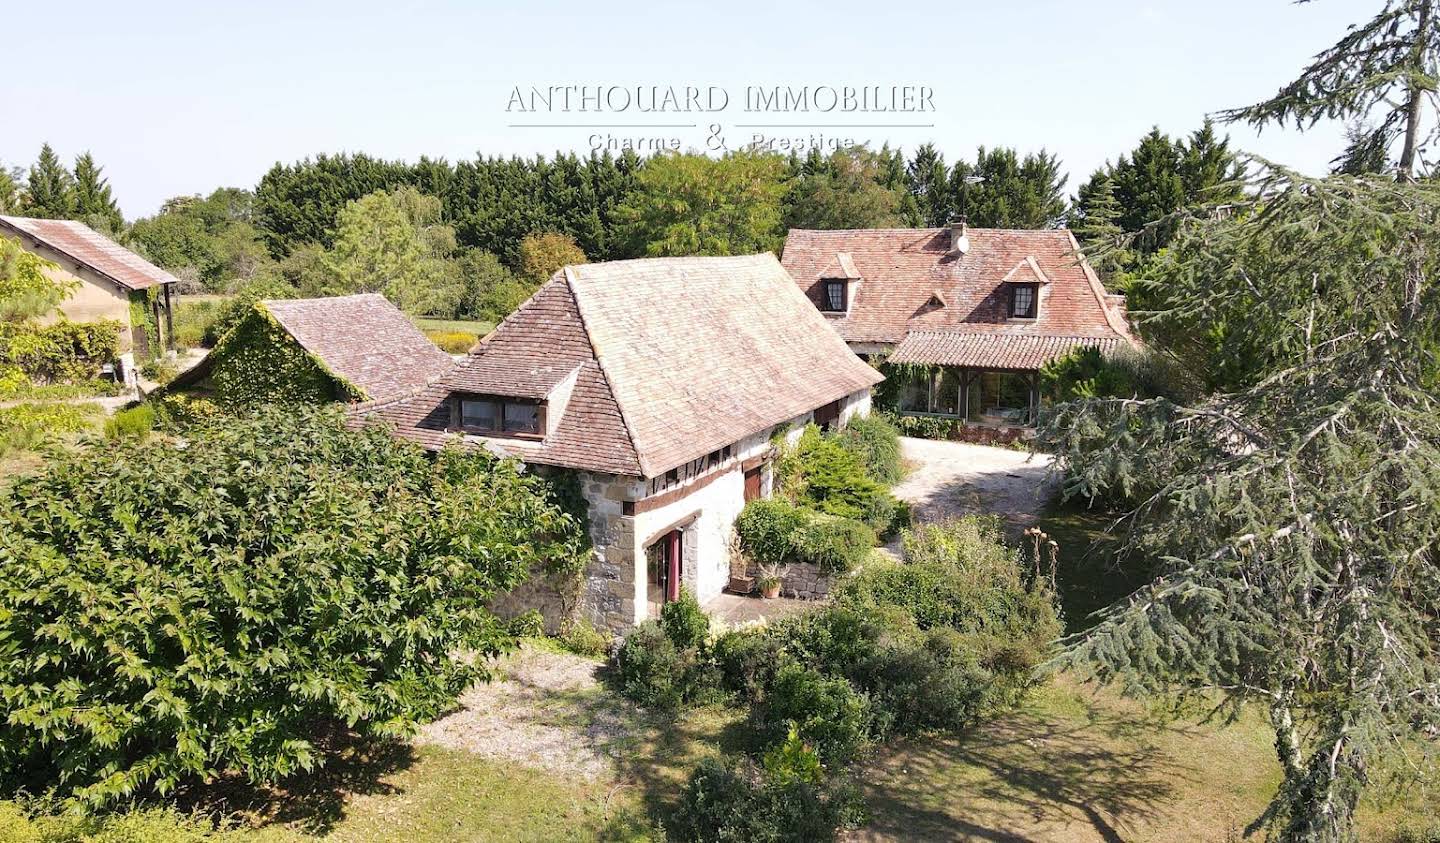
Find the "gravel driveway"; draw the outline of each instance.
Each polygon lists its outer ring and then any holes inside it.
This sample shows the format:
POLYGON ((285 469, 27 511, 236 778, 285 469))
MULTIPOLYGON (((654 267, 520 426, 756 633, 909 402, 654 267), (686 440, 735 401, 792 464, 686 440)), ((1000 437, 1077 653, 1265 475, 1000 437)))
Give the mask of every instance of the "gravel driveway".
POLYGON ((902 452, 911 472, 892 491, 900 498, 910 503, 918 522, 933 522, 972 513, 991 513, 1001 515, 1014 527, 1025 528, 1036 522, 1039 513, 1055 493, 1055 481, 1049 477, 1050 456, 1016 450, 958 442, 909 438, 901 438, 902 452))

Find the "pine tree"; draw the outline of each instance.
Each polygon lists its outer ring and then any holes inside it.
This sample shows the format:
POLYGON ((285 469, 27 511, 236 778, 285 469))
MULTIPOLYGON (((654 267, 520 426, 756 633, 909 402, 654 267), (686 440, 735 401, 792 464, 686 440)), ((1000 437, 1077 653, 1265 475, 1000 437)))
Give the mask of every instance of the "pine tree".
POLYGON ((1344 151, 1330 162, 1333 174, 1354 176, 1379 174, 1392 169, 1394 165, 1389 158, 1389 151, 1395 139, 1395 133, 1383 126, 1375 127, 1361 121, 1355 121, 1346 126, 1347 145, 1344 151))
POLYGON ((980 227, 1030 229, 1052 227, 1062 219, 1068 207, 1062 192, 1067 177, 1061 173, 1058 157, 1044 152, 1027 154, 1022 161, 1014 149, 1001 147, 990 150, 979 147, 974 166, 962 160, 957 161, 951 171, 948 194, 953 201, 950 217, 965 216, 971 224, 980 227))
POLYGON ((1292 122, 1301 131, 1312 127, 1322 119, 1363 119, 1379 108, 1379 125, 1371 132, 1371 144, 1385 137, 1400 137, 1403 145, 1396 166, 1397 179, 1413 180, 1415 165, 1427 137, 1422 137, 1426 101, 1435 99, 1440 82, 1440 20, 1436 19, 1435 0, 1385 0, 1381 11, 1363 25, 1350 27, 1340 40, 1319 54, 1297 78, 1280 89, 1273 98, 1257 104, 1221 112, 1225 122, 1243 121, 1257 127, 1292 122))
POLYGON ((102 168, 96 164, 90 152, 86 151, 77 158, 74 173, 74 211, 76 216, 97 228, 109 232, 118 231, 123 225, 124 221, 107 180, 101 176, 102 168))
POLYGON ((30 170, 27 187, 26 214, 33 217, 57 219, 70 219, 74 214, 75 207, 73 179, 47 142, 42 148, 36 163, 30 170))

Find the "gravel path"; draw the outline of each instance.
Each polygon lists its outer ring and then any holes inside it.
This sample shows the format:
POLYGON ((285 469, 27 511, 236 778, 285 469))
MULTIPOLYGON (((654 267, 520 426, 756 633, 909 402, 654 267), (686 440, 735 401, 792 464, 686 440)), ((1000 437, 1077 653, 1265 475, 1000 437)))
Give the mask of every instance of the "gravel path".
POLYGON ((1055 491, 1054 480, 1048 476, 1051 457, 1016 450, 958 442, 902 438, 902 453, 912 471, 893 491, 896 495, 912 505, 917 522, 933 522, 972 513, 991 513, 1001 515, 1013 526, 1021 528, 1032 525, 1055 491))
POLYGON ((588 658, 542 650, 526 645, 499 663, 494 681, 478 684, 462 696, 459 709, 422 727, 415 743, 438 745, 558 773, 581 776, 593 780, 612 773, 622 739, 629 735, 636 708, 603 689, 597 676, 602 663, 588 658))

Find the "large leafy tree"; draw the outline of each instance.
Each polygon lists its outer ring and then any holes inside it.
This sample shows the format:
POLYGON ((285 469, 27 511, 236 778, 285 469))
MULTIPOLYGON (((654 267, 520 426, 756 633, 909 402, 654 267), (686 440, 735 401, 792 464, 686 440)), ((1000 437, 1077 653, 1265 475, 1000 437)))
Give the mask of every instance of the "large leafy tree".
POLYGON ((206 197, 182 196, 168 200, 157 215, 135 221, 130 232, 131 241, 153 262, 183 277, 193 277, 210 290, 226 291, 275 274, 275 266, 255 225, 255 198, 249 191, 235 188, 219 188, 206 197))
POLYGON ((586 256, 572 237, 554 232, 546 232, 528 235, 520 242, 520 276, 536 287, 543 283, 564 266, 582 264, 587 261, 586 256))
POLYGON ((1440 476, 1440 403, 1437 399, 1437 339, 1440 335, 1440 190, 1376 179, 1310 180, 1281 169, 1266 169, 1252 200, 1228 216, 1198 213, 1182 221, 1164 258, 1149 267, 1154 282, 1170 289, 1168 308, 1154 318, 1225 327, 1231 339, 1220 354, 1257 372, 1250 385, 1187 407, 1160 400, 1095 399, 1060 406, 1045 419, 1040 442, 1056 454, 1071 493, 1115 495, 1140 502, 1127 519, 1126 547, 1159 562, 1153 582, 1106 611, 1098 625, 1070 641, 1065 662, 1138 691, 1194 695, 1231 714, 1252 703, 1268 712, 1283 778, 1270 806, 1256 822, 1284 841, 1351 840, 1353 812, 1366 786, 1393 776, 1433 775, 1440 722, 1440 476))
POLYGON ((75 210, 74 182, 71 174, 65 167, 47 142, 42 147, 36 163, 31 167, 28 175, 25 210, 29 216, 42 218, 67 219, 73 217, 75 210))
POLYGON ((670 154, 649 159, 636 175, 635 188, 617 208, 615 213, 633 253, 650 256, 687 255, 736 255, 778 249, 781 239, 781 203, 784 193, 784 160, 776 155, 745 151, 714 158, 699 154, 670 154))
POLYGON ((102 169, 95 161, 90 152, 86 151, 77 157, 74 172, 73 198, 75 215, 95 228, 110 233, 117 233, 123 229, 124 220, 107 179, 102 176, 102 169))
POLYGON ((7 789, 49 790, 94 805, 110 804, 231 771, 268 783, 325 762, 311 738, 328 723, 341 723, 369 736, 399 737, 453 705, 459 693, 484 674, 485 659, 513 643, 486 605, 496 594, 521 582, 532 566, 567 565, 583 547, 582 531, 540 478, 481 452, 442 454, 436 459, 378 429, 348 430, 337 412, 290 407, 186 431, 184 444, 166 441, 87 448, 58 457, 0 497, 0 785, 7 789))
POLYGON ((787 228, 822 229, 855 229, 891 227, 899 224, 903 198, 903 171, 897 173, 898 160, 886 150, 878 153, 863 147, 836 150, 827 157, 814 150, 805 163, 797 168, 786 199, 785 222, 787 228))
POLYGON ((24 176, 23 168, 13 167, 7 167, 0 161, 0 213, 11 214, 19 213, 22 208, 23 193, 21 187, 24 176))
POLYGON ((379 191, 348 204, 338 217, 334 246, 324 257, 329 276, 321 293, 331 295, 365 292, 381 292, 403 309, 417 314, 453 313, 464 290, 451 256, 456 250, 455 230, 441 222, 441 201, 406 185, 391 192, 379 191))
POLYGON ((1413 178, 1417 161, 1437 127, 1425 127, 1426 110, 1433 112, 1440 72, 1440 21, 1436 17, 1435 0, 1385 0, 1379 12, 1364 24, 1350 27, 1338 42, 1318 54, 1296 79, 1283 86, 1273 97, 1255 105, 1224 111, 1221 118, 1228 122, 1243 121, 1259 127, 1273 123, 1307 129, 1325 118, 1351 120, 1367 118, 1378 111, 1378 122, 1367 129, 1361 145, 1388 149, 1397 137, 1401 144, 1395 171, 1400 179, 1413 178))
POLYGON ((48 313, 74 291, 79 282, 56 280, 61 277, 53 272, 57 266, 25 249, 17 239, 0 235, 0 322, 19 322, 48 313))

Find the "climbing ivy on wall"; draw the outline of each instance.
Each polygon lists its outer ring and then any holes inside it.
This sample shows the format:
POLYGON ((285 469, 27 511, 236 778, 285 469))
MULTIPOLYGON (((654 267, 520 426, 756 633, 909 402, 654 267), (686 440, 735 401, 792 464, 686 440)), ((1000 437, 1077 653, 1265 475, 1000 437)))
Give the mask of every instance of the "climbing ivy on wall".
POLYGON ((141 328, 146 339, 146 358, 153 359, 163 355, 163 350, 154 303, 161 287, 153 287, 147 290, 133 291, 128 294, 130 322, 132 326, 141 328))
POLYGON ((338 400, 362 400, 365 396, 361 390, 328 370, 285 331, 261 303, 257 303, 252 312, 223 337, 212 352, 210 384, 219 402, 228 406, 262 403, 292 403, 315 404, 338 400))

